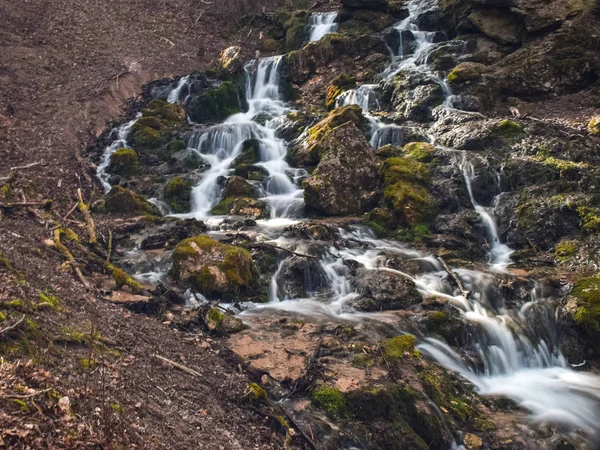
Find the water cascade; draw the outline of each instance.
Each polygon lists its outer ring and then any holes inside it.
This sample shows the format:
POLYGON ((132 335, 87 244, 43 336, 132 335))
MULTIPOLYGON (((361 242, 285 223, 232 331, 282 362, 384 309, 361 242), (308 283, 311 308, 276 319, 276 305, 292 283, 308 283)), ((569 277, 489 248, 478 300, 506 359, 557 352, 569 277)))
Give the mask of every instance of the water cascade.
POLYGON ((186 94, 186 97, 189 93, 189 89, 188 86, 189 76, 181 77, 177 84, 169 93, 167 99, 168 103, 181 103, 185 102, 185 96, 182 102, 182 92, 186 94))
POLYGON ((309 42, 319 41, 325 35, 335 32, 339 26, 336 22, 337 16, 337 12, 328 12, 326 13, 311 13, 309 17, 309 22, 308 26, 309 32, 309 42))

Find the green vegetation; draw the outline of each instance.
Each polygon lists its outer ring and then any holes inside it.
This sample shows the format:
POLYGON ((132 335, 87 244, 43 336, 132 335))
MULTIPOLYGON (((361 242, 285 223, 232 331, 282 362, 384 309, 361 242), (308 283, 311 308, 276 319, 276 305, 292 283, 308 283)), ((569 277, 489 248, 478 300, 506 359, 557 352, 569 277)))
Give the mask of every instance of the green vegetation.
POLYGON ((448 82, 452 84, 468 84, 473 81, 480 79, 482 77, 483 73, 487 71, 487 67, 482 64, 469 62, 465 62, 458 65, 450 72, 447 78, 448 82))
POLYGON ((576 300, 578 307, 574 316, 575 322, 591 331, 600 332, 600 274, 581 279, 575 284, 571 294, 576 300))
POLYGON ((239 87, 234 83, 230 81, 226 81, 217 86, 209 89, 201 95, 194 98, 190 105, 190 115, 193 120, 200 123, 212 123, 221 121, 232 115, 241 111, 241 103, 242 93, 239 87))
POLYGON ((137 153, 132 148, 120 148, 110 156, 109 172, 120 175, 127 175, 135 173, 139 170, 139 162, 137 153))
POLYGON ((500 122, 497 126, 498 129, 504 137, 514 137, 519 135, 522 133, 522 129, 521 125, 509 119, 505 119, 500 122))
POLYGON ((105 263, 105 267, 116 283, 116 289, 120 289, 125 286, 129 287, 134 294, 143 290, 142 285, 122 270, 119 268, 109 263, 105 263))
POLYGON ((192 186, 191 182, 180 177, 176 176, 167 184, 164 190, 164 199, 174 213, 184 213, 190 211, 190 206, 192 186))
POLYGON ((578 248, 576 241, 561 241, 556 245, 555 252, 555 256, 560 262, 564 262, 569 261, 572 257, 576 255, 578 248))
POLYGON ((312 401, 315 406, 322 409, 333 419, 344 419, 347 415, 347 410, 344 396, 340 390, 336 388, 327 386, 323 386, 316 389, 315 390, 312 395, 312 401))
POLYGON ((364 353, 360 353, 356 355, 355 355, 353 359, 352 360, 352 366, 363 369, 370 367, 374 365, 374 360, 372 356, 368 354, 364 353))
POLYGON ((600 116, 596 116, 592 117, 588 125, 588 130, 591 135, 596 136, 600 136, 600 116))
POLYGON ((436 148, 432 144, 425 142, 412 142, 405 145, 402 150, 405 156, 416 160, 423 163, 430 163, 434 160, 436 148))
POLYGON ((404 353, 412 354, 415 349, 416 337, 412 335, 406 334, 407 335, 398 336, 389 340, 385 342, 383 349, 383 353, 384 357, 388 360, 395 360, 400 359, 406 354, 404 353))
POLYGON ((262 201, 247 197, 229 197, 220 201, 211 211, 212 214, 219 215, 241 215, 250 216, 256 218, 265 218, 269 217, 269 212, 266 204, 262 201))
POLYGON ((106 211, 112 213, 135 214, 152 214, 156 212, 155 207, 142 197, 128 189, 120 186, 113 186, 106 199, 105 206, 106 211))
POLYGON ((267 400, 268 396, 266 390, 261 386, 257 383, 250 383, 248 386, 248 390, 253 401, 263 401, 267 400))
POLYGON ((600 232, 600 214, 598 209, 583 205, 578 207, 577 206, 577 211, 582 221, 582 227, 585 232, 590 233, 596 233, 600 232))
POLYGON ((285 47, 288 52, 300 48, 307 39, 307 28, 309 13, 308 11, 301 10, 295 11, 289 19, 285 21, 283 27, 286 32, 285 43, 285 47))
POLYGON ((337 76, 327 88, 325 106, 328 110, 334 108, 336 103, 336 99, 339 95, 348 90, 352 89, 356 87, 356 78, 345 74, 341 74, 337 76))
POLYGON ((134 131, 133 138, 133 144, 138 147, 145 148, 155 148, 160 146, 165 143, 165 139, 161 136, 160 132, 154 129, 147 126, 140 126, 134 131))

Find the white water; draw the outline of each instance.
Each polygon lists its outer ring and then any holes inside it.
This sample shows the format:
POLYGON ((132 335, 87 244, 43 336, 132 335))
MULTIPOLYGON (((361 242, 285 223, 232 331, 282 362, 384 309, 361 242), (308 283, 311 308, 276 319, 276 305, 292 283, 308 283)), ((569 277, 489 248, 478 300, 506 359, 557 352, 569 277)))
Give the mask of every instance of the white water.
POLYGON ((249 63, 246 67, 246 97, 249 107, 248 111, 233 115, 221 124, 216 125, 194 137, 190 142, 189 146, 197 151, 210 167, 202 176, 201 182, 192 189, 192 213, 185 215, 197 218, 204 218, 210 215, 210 211, 220 200, 222 188, 218 181, 232 172, 231 164, 240 153, 244 141, 248 139, 258 139, 260 143, 260 161, 255 165, 262 166, 268 173, 268 178, 259 186, 263 195, 260 199, 269 204, 272 218, 295 216, 303 206, 303 191, 298 186, 297 182, 304 175, 304 171, 290 168, 284 159, 287 151, 287 142, 276 137, 276 131, 291 110, 283 100, 280 91, 280 82, 282 57, 278 56, 249 63), (257 117, 264 120, 264 125, 256 122, 257 117))
POLYGON ((116 135, 116 139, 107 146, 103 154, 101 162, 97 168, 97 176, 101 183, 106 193, 110 191, 112 186, 108 181, 110 177, 106 170, 110 164, 110 156, 120 148, 129 148, 127 142, 127 138, 133 125, 140 116, 139 113, 136 118, 116 128, 111 131, 111 136, 116 135))
POLYGON ((309 26, 309 42, 317 41, 326 35, 335 32, 339 25, 335 22, 337 18, 337 12, 328 12, 326 13, 314 13, 310 14, 308 28, 309 26))
MULTIPOLYGON (((180 98, 182 89, 188 85, 189 76, 185 76, 180 78, 176 87, 172 89, 169 93, 167 98, 167 102, 172 103, 180 103, 180 98)), ((184 101, 185 103, 185 98, 184 101)))

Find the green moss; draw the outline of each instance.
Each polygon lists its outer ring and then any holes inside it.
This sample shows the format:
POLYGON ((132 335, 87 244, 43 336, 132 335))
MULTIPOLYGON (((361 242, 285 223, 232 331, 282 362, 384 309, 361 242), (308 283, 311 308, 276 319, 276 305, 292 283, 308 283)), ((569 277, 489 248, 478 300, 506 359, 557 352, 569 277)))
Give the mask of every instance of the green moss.
POLYGON ((58 298, 52 295, 48 295, 44 293, 40 293, 39 295, 40 303, 36 304, 36 308, 44 307, 55 310, 58 310, 60 306, 61 302, 58 298))
POLYGON ((130 148, 120 148, 110 156, 109 172, 120 175, 127 175, 135 173, 139 170, 140 165, 136 151, 130 148))
POLYGON ((363 369, 370 367, 374 365, 374 360, 372 356, 365 353, 360 353, 356 355, 355 355, 353 359, 352 360, 352 366, 363 369))
POLYGON ((250 383, 247 388, 253 401, 263 401, 267 400, 268 396, 266 391, 263 387, 256 383, 250 383))
POLYGON ((7 317, 6 313, 0 312, 0 323, 6 321, 7 317))
POLYGON ((176 176, 167 184, 164 190, 164 199, 174 213, 184 213, 190 211, 190 206, 192 186, 191 182, 185 180, 178 176, 176 176))
POLYGON ((158 99, 153 99, 148 104, 146 108, 142 110, 143 116, 146 117, 151 116, 158 117, 161 121, 161 127, 174 125, 175 124, 184 122, 186 118, 186 114, 182 107, 176 104, 172 104, 158 99))
POLYGON ((398 240, 402 241, 409 242, 417 243, 422 241, 426 237, 431 233, 427 225, 420 224, 412 227, 403 229, 398 232, 396 236, 398 240))
POLYGON ((522 129, 521 125, 509 119, 505 119, 500 122, 497 126, 498 130, 500 131, 502 135, 509 137, 516 136, 522 133, 522 129))
POLYGON ((24 311, 28 309, 28 304, 23 300, 19 299, 16 299, 0 303, 0 307, 4 308, 5 309, 11 309, 20 311, 24 311))
POLYGON ((164 139, 161 135, 159 131, 147 126, 139 126, 135 132, 134 130, 133 139, 133 144, 138 147, 145 148, 155 148, 160 146, 165 143, 164 139))
POLYGON ((594 275, 580 280, 575 284, 571 294, 576 299, 578 307, 574 317, 575 322, 593 331, 600 332, 600 275, 594 275))
POLYGON ((577 211, 582 221, 582 227, 584 231, 591 234, 600 232, 600 214, 598 210, 594 208, 587 206, 577 206, 577 211))
POLYGON ((190 106, 190 115, 193 120, 200 123, 212 123, 221 121, 232 115, 241 111, 241 92, 237 85, 229 81, 227 81, 218 86, 208 90, 201 95, 192 99, 190 106))
POLYGON ((257 219, 260 219, 269 217, 269 213, 267 205, 262 201, 248 197, 227 197, 219 202, 211 211, 212 214, 217 215, 241 215, 250 216, 257 219))
POLYGON ((12 189, 10 184, 8 183, 4 183, 0 188, 0 198, 5 201, 10 201, 12 196, 12 189))
POLYGON ((216 329, 217 328, 222 324, 223 320, 223 315, 219 309, 217 308, 211 307, 206 314, 206 320, 209 324, 210 329, 212 324, 212 329, 216 329))
POLYGON ((156 213, 155 207, 142 197, 128 189, 118 186, 113 186, 106 199, 105 206, 106 211, 112 213, 137 214, 152 214, 156 213))
POLYGON ((80 360, 80 364, 81 368, 86 369, 91 369, 95 367, 95 362, 96 361, 85 358, 83 358, 80 360))
POLYGON ((394 158, 403 156, 403 151, 401 147, 395 146, 391 144, 387 144, 376 150, 376 156, 382 159, 394 158))
POLYGON ((105 266, 106 269, 116 282, 116 289, 120 289, 125 286, 129 287, 134 294, 143 290, 142 285, 119 268, 109 263, 106 263, 105 266))
POLYGON ((557 259, 561 262, 565 262, 571 259, 576 254, 578 249, 576 241, 560 241, 556 246, 555 251, 555 255, 557 259))
POLYGON ((10 403, 11 403, 23 412, 25 413, 29 412, 29 408, 25 400, 20 399, 16 398, 9 398, 10 403))
POLYGON ((306 11, 296 11, 284 24, 284 29, 286 30, 285 47, 288 52, 300 48, 307 38, 307 26, 309 13, 306 11))
POLYGON ((486 418, 481 416, 474 419, 475 428, 479 431, 484 432, 489 432, 494 431, 497 429, 496 425, 486 418))
MULTIPOLYGON (((132 129, 134 132, 144 127, 148 127, 152 128, 156 130, 160 130, 164 126, 159 118, 152 116, 147 116, 139 119, 133 124, 132 129)), ((150 114, 150 112, 147 113, 150 114)))
POLYGON ((436 148, 429 143, 425 142, 412 142, 405 145, 402 151, 408 157, 424 163, 429 163, 433 161, 435 157, 436 148))
POLYGON ((458 65, 450 72, 447 78, 448 82, 452 84, 468 84, 472 82, 481 78, 483 73, 487 70, 486 66, 476 63, 466 62, 458 65))
POLYGON ((588 125, 588 130, 591 135, 596 136, 600 136, 600 116, 596 116, 592 117, 588 125))
POLYGON ((362 111, 360 107, 356 105, 349 105, 343 107, 337 108, 330 112, 329 115, 312 127, 307 131, 308 135, 307 146, 310 147, 318 143, 325 135, 325 134, 346 123, 351 121, 360 127, 362 120, 362 111))
POLYGON ((168 151, 169 150, 170 154, 174 153, 187 149, 187 145, 184 141, 180 140, 172 140, 167 146, 168 151))
POLYGON ((407 335, 398 336, 394 338, 387 340, 384 345, 383 349, 383 353, 384 357, 388 360, 395 360, 400 359, 407 353, 412 354, 415 346, 416 341, 416 337, 412 335, 406 334, 407 335))
POLYGON ((356 81, 355 77, 352 77, 345 74, 341 74, 337 76, 327 88, 325 105, 327 109, 331 109, 335 107, 337 97, 344 92, 348 90, 352 89, 356 87, 356 81))
POLYGON ((333 387, 323 386, 315 390, 312 395, 312 401, 315 406, 322 409, 333 419, 344 419, 347 415, 347 410, 344 396, 340 390, 333 387))

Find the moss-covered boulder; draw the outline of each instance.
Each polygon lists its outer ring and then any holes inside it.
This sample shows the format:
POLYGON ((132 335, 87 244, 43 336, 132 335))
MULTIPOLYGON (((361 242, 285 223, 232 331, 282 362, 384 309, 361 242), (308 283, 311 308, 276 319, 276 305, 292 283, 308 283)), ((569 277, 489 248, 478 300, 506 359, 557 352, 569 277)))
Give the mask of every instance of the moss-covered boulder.
POLYGON ((248 216, 257 219, 264 219, 270 217, 268 206, 265 202, 249 197, 226 197, 219 202, 211 211, 212 214, 219 215, 233 215, 248 216))
POLYGON ((139 171, 139 162, 137 152, 130 148, 120 148, 110 156, 110 162, 108 170, 111 173, 119 175, 129 175, 139 171))
POLYGON ((241 164, 246 165, 251 165, 255 164, 259 161, 260 155, 260 141, 256 139, 247 139, 242 143, 242 147, 238 156, 234 160, 231 165, 231 167, 235 168, 241 164))
POLYGON ((113 186, 111 190, 108 194, 105 203, 105 210, 110 213, 133 214, 159 214, 155 206, 150 203, 141 196, 126 188, 119 186, 113 186))
POLYGON ((336 127, 326 133, 315 143, 319 156, 320 161, 312 176, 303 182, 305 205, 308 210, 320 215, 331 216, 358 215, 370 210, 376 204, 379 185, 379 177, 377 171, 377 161, 372 148, 359 128, 351 120, 344 124, 336 127))
POLYGON ((201 235, 186 239, 178 244, 172 256, 173 265, 172 274, 175 279, 185 282, 198 291, 208 296, 233 295, 240 293, 247 293, 252 290, 255 274, 255 270, 251 255, 247 250, 218 242, 205 235, 201 235))
MULTIPOLYGON (((161 125, 171 125, 185 122, 186 114, 183 108, 177 104, 173 104, 157 99, 152 99, 142 111, 143 118, 152 117, 156 118, 161 121, 161 125)), ((151 126, 148 122, 145 126, 151 126)))
POLYGON ((307 130, 307 139, 301 143, 290 147, 286 158, 291 165, 307 167, 316 166, 319 162, 323 152, 320 145, 321 142, 327 133, 346 123, 350 122, 361 129, 364 120, 361 108, 356 105, 350 105, 335 109, 319 122, 307 130))
POLYGON ((213 123, 222 121, 228 117, 241 111, 243 104, 244 96, 241 88, 236 83, 229 81, 225 81, 219 85, 209 89, 198 95, 193 96, 189 103, 188 109, 191 119, 200 123, 213 123))
POLYGON ((382 159, 386 159, 396 157, 401 157, 404 155, 402 147, 399 147, 391 144, 387 144, 376 150, 376 156, 382 159))
POLYGON ((407 355, 412 355, 415 349, 416 338, 412 335, 406 334, 407 335, 398 336, 390 339, 385 342, 383 349, 383 354, 387 361, 391 361, 395 360, 400 359, 407 355))
POLYGON ((600 333, 600 273, 592 276, 581 279, 575 283, 571 295, 575 300, 577 307, 573 318, 575 322, 589 332, 600 333))
POLYGON ((223 312, 215 307, 211 307, 206 313, 204 317, 205 324, 209 331, 218 334, 229 334, 241 331, 246 328, 243 322, 230 314, 223 312))
POLYGON ((148 126, 139 126, 132 129, 133 135, 132 144, 137 148, 155 148, 159 147, 165 143, 165 139, 161 135, 161 133, 157 130, 148 126))
POLYGON ((324 410, 332 419, 344 419, 347 415, 347 411, 344 396, 340 390, 336 388, 328 386, 322 386, 314 390, 312 397, 312 403, 317 407, 324 410))
POLYGON ((230 73, 235 73, 239 71, 243 66, 242 55, 242 48, 239 46, 232 46, 223 50, 220 55, 220 65, 222 69, 230 73))
POLYGON ((163 193, 164 199, 174 213, 184 213, 190 211, 190 206, 192 186, 191 182, 176 175, 165 187, 163 193))
POLYGON ((594 118, 593 116, 589 122, 588 127, 588 129, 589 133, 594 136, 600 136, 600 116, 594 116, 594 118))
POLYGON ((247 182, 244 178, 234 175, 227 179, 224 189, 222 194, 223 198, 236 197, 248 197, 253 198, 257 196, 257 191, 256 187, 247 182))
POLYGON ((348 90, 352 89, 356 87, 356 78, 345 74, 340 74, 335 78, 327 88, 325 105, 327 109, 331 109, 335 107, 337 97, 344 92, 348 90))
POLYGON ((449 83, 454 84, 468 84, 481 78, 484 73, 488 70, 487 66, 479 63, 469 62, 463 62, 455 67, 448 75, 447 79, 449 83))
POLYGON ((412 142, 405 145, 402 150, 405 156, 415 159, 420 162, 427 163, 432 162, 435 157, 436 148, 432 144, 425 142, 412 142))
POLYGON ((286 33, 285 42, 285 47, 288 52, 300 48, 304 42, 308 39, 308 29, 307 25, 310 12, 304 10, 300 10, 294 12, 290 18, 284 23, 284 28, 286 33))

